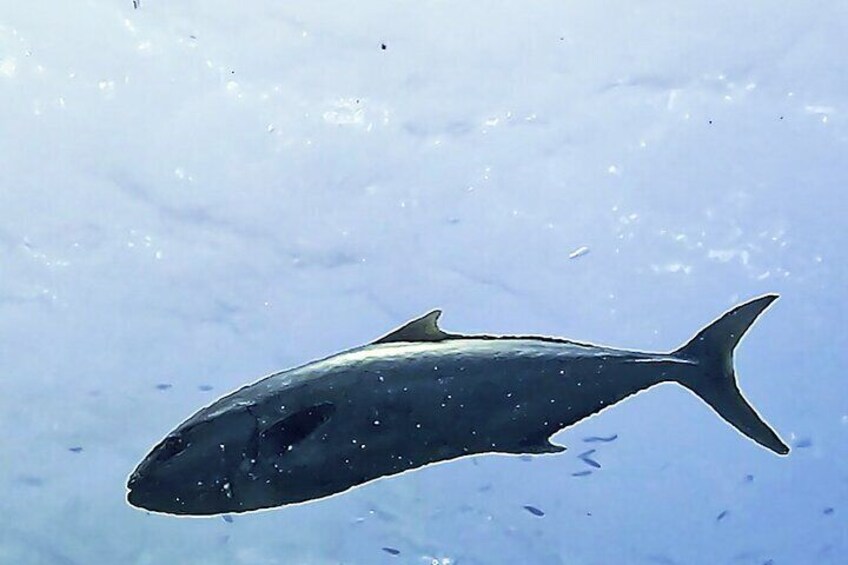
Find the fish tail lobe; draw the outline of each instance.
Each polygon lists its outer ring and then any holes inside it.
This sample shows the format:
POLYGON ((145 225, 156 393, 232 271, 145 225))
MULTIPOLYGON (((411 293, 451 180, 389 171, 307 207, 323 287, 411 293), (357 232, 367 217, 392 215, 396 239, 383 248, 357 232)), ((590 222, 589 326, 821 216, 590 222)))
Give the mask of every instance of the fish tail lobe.
POLYGON ((736 306, 700 331, 693 339, 675 351, 673 355, 694 361, 697 365, 697 370, 685 372, 677 379, 679 383, 691 391, 709 405, 718 415, 748 438, 777 454, 784 455, 789 454, 789 448, 763 419, 746 399, 739 388, 734 368, 733 353, 744 334, 764 310, 779 297, 775 294, 768 294, 736 306))

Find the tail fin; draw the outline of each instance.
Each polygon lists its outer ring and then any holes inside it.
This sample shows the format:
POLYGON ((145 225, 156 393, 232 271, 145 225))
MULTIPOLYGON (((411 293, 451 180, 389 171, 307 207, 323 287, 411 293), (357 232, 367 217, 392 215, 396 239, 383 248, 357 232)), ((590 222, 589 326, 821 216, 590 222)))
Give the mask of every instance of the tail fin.
POLYGON ((738 387, 733 366, 733 351, 744 334, 757 318, 778 296, 771 293, 737 306, 703 329, 688 343, 674 352, 675 356, 686 358, 696 362, 701 367, 700 371, 690 372, 678 381, 698 396, 726 421, 747 437, 774 452, 783 455, 789 453, 789 448, 746 400, 738 387))

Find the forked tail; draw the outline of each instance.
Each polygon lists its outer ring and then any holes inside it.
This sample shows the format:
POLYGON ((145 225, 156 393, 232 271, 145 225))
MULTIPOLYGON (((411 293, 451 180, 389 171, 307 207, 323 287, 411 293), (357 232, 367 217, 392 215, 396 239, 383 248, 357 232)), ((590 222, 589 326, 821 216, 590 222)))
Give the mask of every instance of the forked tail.
POLYGON ((747 437, 778 454, 784 455, 789 452, 789 448, 759 415, 743 396, 738 386, 733 365, 733 352, 742 337, 756 319, 778 296, 766 295, 737 306, 703 329, 685 345, 674 352, 675 357, 681 357, 697 362, 700 370, 686 373, 678 381, 703 400, 726 421, 747 437))

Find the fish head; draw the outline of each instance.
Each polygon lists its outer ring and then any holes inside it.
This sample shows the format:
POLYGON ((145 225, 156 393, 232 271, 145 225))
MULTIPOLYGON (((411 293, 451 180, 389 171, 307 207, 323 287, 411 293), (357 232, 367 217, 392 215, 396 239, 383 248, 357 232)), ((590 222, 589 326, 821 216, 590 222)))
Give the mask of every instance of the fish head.
POLYGON ((223 410, 207 410, 187 420, 157 444, 130 475, 127 485, 127 501, 133 506, 151 511, 168 514, 207 515, 239 511, 238 489, 252 458, 256 457, 254 447, 257 430, 257 421, 247 406, 231 406, 223 410))
POLYGON ((315 495, 315 490, 325 488, 319 475, 328 472, 334 450, 328 448, 324 432, 336 409, 334 403, 316 398, 296 399, 289 395, 251 395, 250 387, 206 407, 178 427, 154 447, 129 477, 127 500, 133 506, 160 513, 188 515, 208 515, 243 512, 298 501, 315 495))

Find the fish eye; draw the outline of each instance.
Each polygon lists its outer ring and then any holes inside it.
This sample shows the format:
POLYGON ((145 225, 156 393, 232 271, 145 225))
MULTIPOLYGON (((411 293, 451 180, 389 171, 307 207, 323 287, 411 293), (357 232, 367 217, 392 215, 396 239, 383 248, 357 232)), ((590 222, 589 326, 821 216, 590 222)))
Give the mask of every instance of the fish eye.
POLYGON ((158 459, 161 461, 166 461, 171 459, 180 453, 184 451, 187 446, 184 442, 181 436, 177 435, 168 436, 163 442, 159 450, 158 459))

